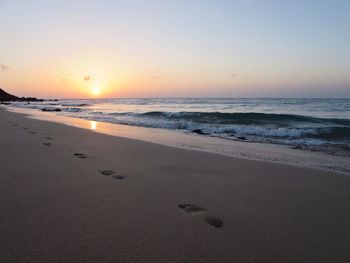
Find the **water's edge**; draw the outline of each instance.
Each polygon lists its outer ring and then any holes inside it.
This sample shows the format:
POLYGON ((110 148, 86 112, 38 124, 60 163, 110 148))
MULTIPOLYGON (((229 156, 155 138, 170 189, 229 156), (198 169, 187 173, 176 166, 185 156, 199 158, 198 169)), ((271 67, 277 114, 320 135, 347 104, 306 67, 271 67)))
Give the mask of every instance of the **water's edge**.
POLYGON ((103 122, 133 126, 164 129, 187 133, 195 133, 209 137, 216 137, 228 140, 284 145, 299 149, 322 152, 332 155, 350 157, 350 100, 339 100, 329 99, 325 100, 311 99, 197 99, 100 99, 98 100, 59 100, 30 103, 12 103, 13 106, 24 108, 35 109, 39 111, 56 112, 60 115, 80 118, 92 121, 103 122))
POLYGON ((36 110, 11 107, 7 106, 5 108, 9 111, 27 115, 27 117, 45 121, 57 122, 65 125, 87 129, 97 132, 114 136, 144 141, 179 148, 202 151, 234 157, 260 161, 285 164, 310 168, 313 168, 350 175, 350 163, 349 158, 338 156, 329 155, 324 153, 308 151, 297 149, 292 149, 284 145, 231 141, 218 138, 205 136, 194 134, 187 134, 165 129, 139 127, 86 120, 81 118, 73 117, 61 116, 51 112, 41 112, 36 110))

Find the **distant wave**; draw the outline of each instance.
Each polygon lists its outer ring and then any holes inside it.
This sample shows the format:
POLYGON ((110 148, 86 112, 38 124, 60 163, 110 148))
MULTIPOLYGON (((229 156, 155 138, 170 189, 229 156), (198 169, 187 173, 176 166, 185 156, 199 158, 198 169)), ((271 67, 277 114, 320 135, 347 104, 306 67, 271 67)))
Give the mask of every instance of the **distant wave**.
POLYGON ((66 107, 82 107, 91 106, 91 104, 83 103, 62 103, 61 106, 66 107))

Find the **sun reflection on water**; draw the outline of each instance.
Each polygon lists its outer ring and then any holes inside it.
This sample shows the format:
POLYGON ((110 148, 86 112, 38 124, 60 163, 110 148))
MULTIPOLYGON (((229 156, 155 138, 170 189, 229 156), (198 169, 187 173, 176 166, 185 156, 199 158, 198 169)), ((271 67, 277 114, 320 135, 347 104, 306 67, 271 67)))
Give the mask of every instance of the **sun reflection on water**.
POLYGON ((92 130, 96 130, 97 126, 97 122, 95 121, 90 121, 90 129, 92 130))

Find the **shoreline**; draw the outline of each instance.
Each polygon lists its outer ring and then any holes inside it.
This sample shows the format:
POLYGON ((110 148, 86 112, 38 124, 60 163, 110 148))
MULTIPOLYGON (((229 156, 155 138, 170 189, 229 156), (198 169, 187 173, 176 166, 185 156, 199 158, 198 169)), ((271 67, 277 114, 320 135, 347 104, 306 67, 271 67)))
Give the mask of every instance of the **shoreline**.
POLYGON ((0 235, 0 262, 166 262, 171 258, 172 262, 283 262, 287 263, 312 262, 347 262, 349 257, 348 247, 350 236, 348 205, 350 198, 350 176, 313 169, 230 157, 205 152, 182 149, 120 137, 106 135, 53 122, 37 120, 0 109, 0 140, 0 194, 1 200, 0 235))
POLYGON ((349 158, 341 156, 337 156, 324 153, 297 149, 293 149, 286 145, 260 143, 239 141, 226 140, 221 138, 211 137, 194 134, 156 128, 137 127, 133 126, 94 121, 80 118, 64 116, 49 112, 43 112, 32 109, 5 106, 4 108, 13 112, 24 114, 31 118, 47 121, 56 122, 71 126, 92 130, 99 133, 149 142, 184 149, 208 152, 232 157, 274 163, 285 164, 295 166, 318 169, 343 174, 350 175, 350 163, 349 158))

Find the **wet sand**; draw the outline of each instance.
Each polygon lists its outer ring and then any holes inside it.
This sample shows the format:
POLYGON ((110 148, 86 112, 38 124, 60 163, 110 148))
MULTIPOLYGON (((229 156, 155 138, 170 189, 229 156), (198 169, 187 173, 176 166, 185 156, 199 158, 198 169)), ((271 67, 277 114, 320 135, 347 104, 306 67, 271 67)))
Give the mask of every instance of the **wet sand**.
POLYGON ((324 171, 236 158, 215 154, 174 148, 151 143, 95 133, 91 131, 67 126, 62 124, 30 119, 20 114, 7 112, 0 107, 0 262, 348 262, 350 255, 350 176, 324 171))

